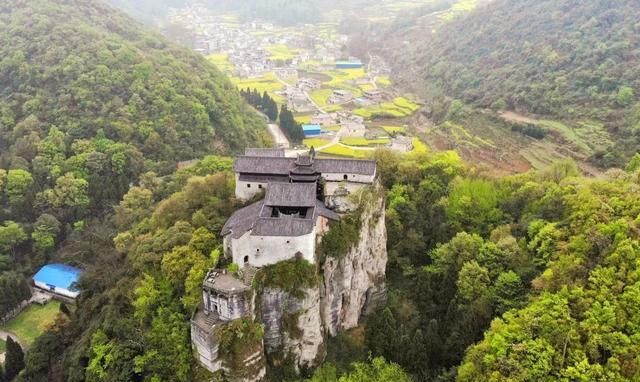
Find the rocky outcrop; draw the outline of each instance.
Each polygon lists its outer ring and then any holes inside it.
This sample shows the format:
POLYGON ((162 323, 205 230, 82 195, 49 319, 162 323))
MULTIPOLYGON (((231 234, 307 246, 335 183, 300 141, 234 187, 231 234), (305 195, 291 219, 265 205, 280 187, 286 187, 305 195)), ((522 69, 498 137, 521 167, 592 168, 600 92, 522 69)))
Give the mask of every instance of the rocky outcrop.
POLYGON ((325 342, 320 313, 320 293, 317 287, 300 291, 305 297, 295 297, 280 289, 267 288, 263 292, 261 298, 261 306, 262 320, 265 328, 264 337, 265 350, 268 355, 282 356, 289 359, 297 370, 301 368, 313 368, 325 357, 325 342))
POLYGON ((293 292, 272 285, 257 288, 256 305, 256 314, 264 326, 264 347, 271 367, 282 367, 285 362, 294 367, 297 371, 317 367, 323 361, 326 354, 327 337, 336 335, 341 332, 358 326, 364 314, 385 297, 385 270, 387 261, 384 193, 378 188, 361 200, 359 236, 347 252, 337 257, 328 257, 318 266, 319 280, 315 287, 307 287, 293 292))
POLYGON ((364 312, 378 301, 384 298, 385 287, 384 283, 387 260, 385 216, 385 201, 381 192, 376 192, 373 198, 363 210, 361 218, 362 224, 358 243, 354 246, 343 256, 339 258, 327 258, 322 268, 323 276, 320 292, 321 300, 321 311, 325 331, 332 336, 336 336, 339 332, 357 327, 364 312))

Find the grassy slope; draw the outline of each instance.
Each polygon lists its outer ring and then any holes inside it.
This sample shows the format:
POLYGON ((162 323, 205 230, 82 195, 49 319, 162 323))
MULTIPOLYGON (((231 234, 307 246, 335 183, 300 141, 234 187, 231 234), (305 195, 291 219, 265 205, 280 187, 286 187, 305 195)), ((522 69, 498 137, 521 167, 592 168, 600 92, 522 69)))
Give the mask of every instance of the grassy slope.
POLYGON ((38 336, 40 336, 54 321, 59 312, 60 302, 53 301, 43 306, 37 305, 31 305, 28 307, 16 317, 8 322, 6 325, 0 326, 0 329, 9 331, 15 334, 28 345, 32 344, 38 336))

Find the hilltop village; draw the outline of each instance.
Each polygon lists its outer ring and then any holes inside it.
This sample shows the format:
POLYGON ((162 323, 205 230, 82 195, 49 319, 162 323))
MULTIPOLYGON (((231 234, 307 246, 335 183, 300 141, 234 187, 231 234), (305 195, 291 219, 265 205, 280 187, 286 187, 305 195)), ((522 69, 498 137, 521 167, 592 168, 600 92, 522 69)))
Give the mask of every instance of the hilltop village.
MULTIPOLYGON (((203 282, 202 304, 193 316, 191 324, 192 342, 201 364, 211 372, 223 372, 228 378, 247 381, 260 380, 265 372, 264 361, 275 348, 261 338, 249 350, 240 355, 241 370, 228 368, 229 361, 222 355, 221 342, 222 332, 244 318, 262 320, 266 333, 274 333, 280 346, 286 348, 298 367, 316 365, 323 357, 325 337, 357 325, 361 313, 372 306, 385 290, 383 285, 386 257, 384 219, 371 217, 372 211, 364 211, 354 197, 376 189, 376 162, 369 160, 347 160, 318 158, 313 150, 292 158, 286 157, 283 149, 248 149, 245 154, 236 158, 233 169, 236 179, 236 198, 247 201, 258 200, 237 211, 228 219, 221 233, 224 239, 224 255, 239 269, 235 274, 225 269, 212 269, 203 282), (323 283, 303 291, 302 298, 274 289, 256 291, 254 279, 259 271, 289 261, 306 262, 323 274, 323 283), (361 210, 364 225, 372 225, 365 235, 374 234, 375 238, 361 237, 339 261, 320 258, 317 249, 324 236, 331 228, 331 222, 339 222, 345 214, 352 213, 357 209, 361 210), (295 324, 302 333, 293 346, 293 335, 282 333, 285 316, 292 313, 299 319, 295 324), (345 280, 342 273, 347 270, 351 275, 345 280)), ((375 204, 385 203, 381 197, 375 204)))

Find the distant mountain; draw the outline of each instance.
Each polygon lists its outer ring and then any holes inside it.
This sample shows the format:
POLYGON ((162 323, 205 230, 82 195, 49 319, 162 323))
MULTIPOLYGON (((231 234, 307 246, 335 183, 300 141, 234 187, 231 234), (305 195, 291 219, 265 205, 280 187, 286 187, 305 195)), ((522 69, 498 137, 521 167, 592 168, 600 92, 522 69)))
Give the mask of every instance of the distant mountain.
POLYGON ((483 108, 502 109, 566 120, 601 123, 618 143, 613 150, 631 153, 640 148, 640 107, 638 103, 640 90, 640 3, 632 0, 611 1, 607 0, 580 1, 566 0, 497 0, 488 5, 480 7, 468 15, 438 28, 433 34, 420 30, 407 52, 412 58, 426 94, 443 94, 483 108))
POLYGON ((189 0, 107 0, 108 3, 124 11, 134 18, 143 22, 157 26, 165 23, 167 14, 171 8, 179 8, 188 4, 189 0))

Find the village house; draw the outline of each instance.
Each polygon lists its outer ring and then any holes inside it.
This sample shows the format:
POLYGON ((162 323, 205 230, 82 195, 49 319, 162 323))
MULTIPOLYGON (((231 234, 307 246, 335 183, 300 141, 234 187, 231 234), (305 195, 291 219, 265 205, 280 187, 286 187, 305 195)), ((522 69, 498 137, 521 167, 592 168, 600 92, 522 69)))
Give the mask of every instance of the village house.
POLYGON ((311 120, 311 124, 315 124, 320 125, 325 127, 335 125, 337 124, 335 117, 330 114, 326 113, 318 113, 313 116, 311 120))
POLYGON ((391 149, 398 152, 405 153, 410 151, 413 150, 413 141, 411 137, 401 136, 397 136, 399 137, 394 138, 391 143, 391 149))
POLYGON ((287 99, 287 105, 290 110, 294 112, 308 112, 314 109, 306 94, 302 91, 296 88, 288 87, 286 91, 287 99))
POLYGON ((340 89, 336 89, 338 90, 334 90, 328 101, 328 103, 333 104, 342 104, 350 102, 354 98, 353 94, 349 91, 340 89))
POLYGON ((345 130, 345 134, 346 136, 355 137, 364 137, 366 133, 366 127, 363 123, 359 123, 351 121, 352 120, 347 120, 347 121, 341 124, 341 125, 345 130))
POLYGON ((378 90, 368 90, 370 91, 365 91, 364 94, 365 98, 366 98, 374 102, 378 102, 382 101, 384 94, 384 93, 378 90))
POLYGON ((321 87, 322 83, 318 80, 311 78, 302 78, 297 81, 296 87, 300 89, 305 91, 309 91, 317 89, 321 87))

